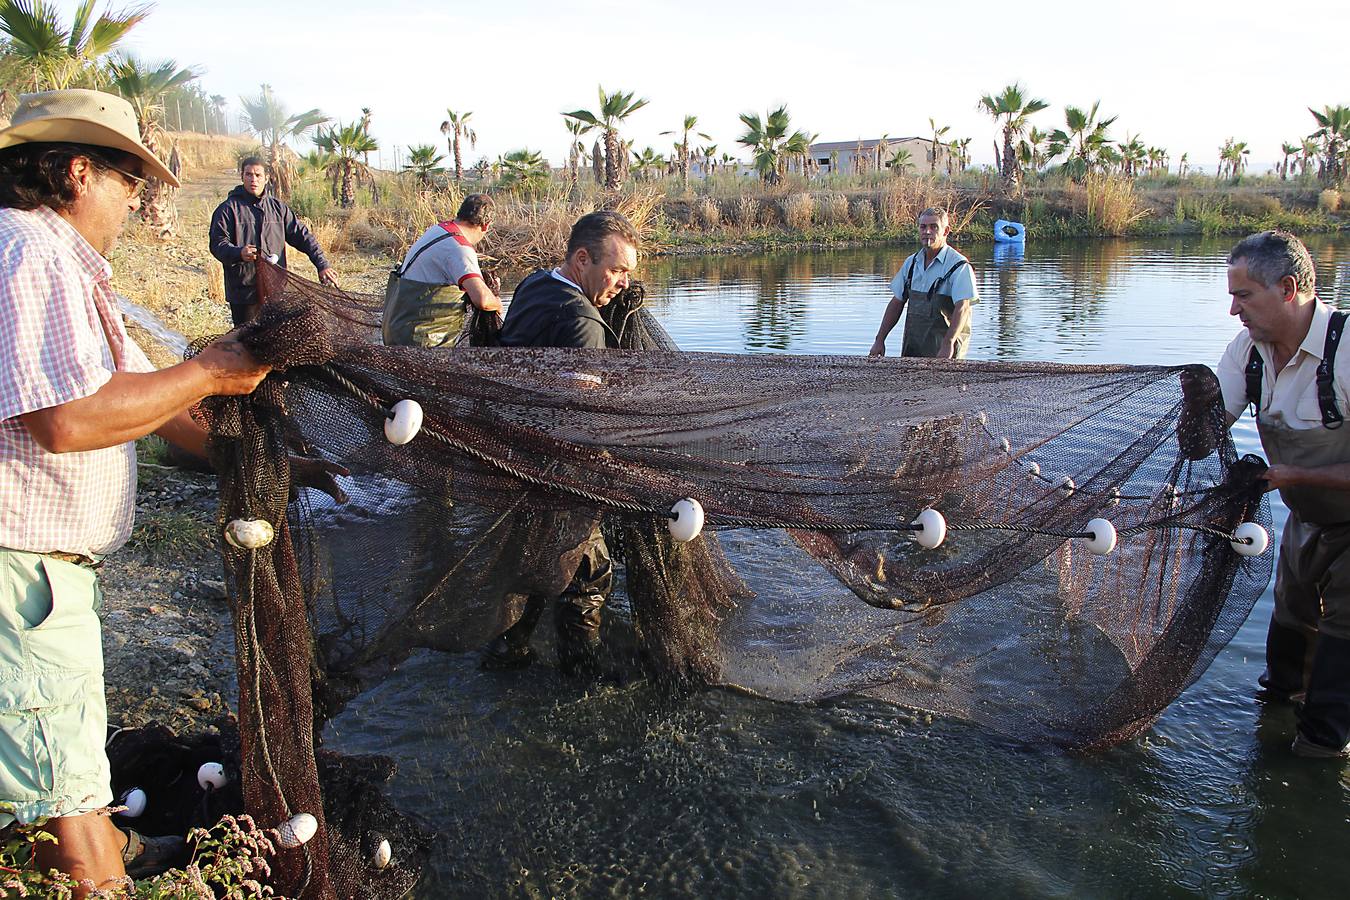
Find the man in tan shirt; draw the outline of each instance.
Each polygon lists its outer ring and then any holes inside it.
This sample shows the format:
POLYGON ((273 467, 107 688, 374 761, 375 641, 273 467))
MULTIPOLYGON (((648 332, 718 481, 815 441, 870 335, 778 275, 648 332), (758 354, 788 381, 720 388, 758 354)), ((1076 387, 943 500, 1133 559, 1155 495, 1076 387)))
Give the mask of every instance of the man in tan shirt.
POLYGON ((1278 489, 1290 512, 1281 541, 1275 588, 1275 606, 1267 637, 1267 668, 1260 681, 1270 699, 1298 702, 1295 754, 1316 757, 1345 757, 1350 740, 1350 429, 1343 428, 1343 416, 1350 412, 1350 352, 1339 339, 1346 320, 1317 298, 1315 268, 1306 247, 1290 233, 1271 231, 1250 236, 1234 247, 1227 261, 1231 314, 1239 317, 1245 329, 1230 343, 1217 371, 1230 426, 1250 403, 1270 466, 1265 476, 1271 489, 1278 489))

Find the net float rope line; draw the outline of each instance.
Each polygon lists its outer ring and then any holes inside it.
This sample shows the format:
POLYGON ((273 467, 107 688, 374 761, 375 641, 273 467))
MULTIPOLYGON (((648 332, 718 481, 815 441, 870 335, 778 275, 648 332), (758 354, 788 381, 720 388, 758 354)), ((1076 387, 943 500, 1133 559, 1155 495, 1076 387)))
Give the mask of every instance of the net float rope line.
MULTIPOLYGON (((442 433, 434 428, 423 426, 420 431, 435 440, 526 483, 569 494, 609 508, 667 519, 675 519, 675 513, 629 501, 617 500, 577 487, 552 481, 525 471, 472 446, 442 433)), ((835 532, 894 531, 923 532, 923 526, 917 524, 850 522, 810 522, 714 515, 709 518, 709 526, 719 530, 746 528, 777 528, 835 532)), ((952 531, 996 530, 1065 539, 1094 539, 1095 532, 1073 532, 1037 528, 1025 525, 975 522, 945 526, 952 531)), ((1195 531, 1250 546, 1255 541, 1209 526, 1175 522, 1168 519, 1159 519, 1118 530, 1121 537, 1151 531, 1172 528, 1195 531)), ((364 389, 328 364, 317 367, 325 376, 390 420, 395 416, 392 408, 380 397, 364 389)))

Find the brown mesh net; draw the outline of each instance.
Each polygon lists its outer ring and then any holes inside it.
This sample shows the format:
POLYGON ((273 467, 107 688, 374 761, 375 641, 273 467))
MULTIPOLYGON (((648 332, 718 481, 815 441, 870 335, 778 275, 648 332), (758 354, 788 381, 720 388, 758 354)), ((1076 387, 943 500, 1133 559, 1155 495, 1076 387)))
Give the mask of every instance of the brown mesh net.
MULTIPOLYGON (((299 812, 326 813, 318 838, 281 856, 278 889, 307 896, 398 896, 414 882, 430 839, 411 810, 392 811, 377 790, 393 769, 385 760, 344 760, 315 749, 321 723, 417 649, 474 651, 516 620, 529 596, 556 596, 571 580, 581 546, 600 521, 623 577, 609 612, 615 665, 679 687, 726 686, 789 702, 857 693, 976 722, 1024 741, 1097 748, 1138 735, 1202 671, 1242 623, 1270 577, 1273 553, 1245 558, 1229 542, 1234 528, 1248 519, 1269 526, 1258 459, 1236 459, 1209 369, 680 353, 635 297, 612 306, 627 349, 608 351, 383 348, 377 342, 378 298, 347 296, 262 265, 266 307, 243 340, 277 370, 253 396, 203 404, 222 481, 222 520, 266 519, 277 538, 260 549, 225 548, 237 620, 243 781, 248 810, 266 824, 299 812), (345 505, 295 485, 288 454, 317 456, 348 468, 345 505), (407 397, 420 403, 426 421, 412 442, 395 446, 384 435, 390 408, 407 397), (669 510, 681 498, 697 499, 708 517, 702 535, 685 544, 671 540, 669 510), (911 523, 930 506, 945 515, 949 538, 934 550, 918 546, 911 523), (1089 521, 1100 516, 1114 523, 1120 543, 1108 556, 1088 552, 1089 521), (370 849, 385 837, 395 845, 394 864, 376 869, 370 849)), ((540 628, 534 643, 547 655, 550 631, 540 628)))

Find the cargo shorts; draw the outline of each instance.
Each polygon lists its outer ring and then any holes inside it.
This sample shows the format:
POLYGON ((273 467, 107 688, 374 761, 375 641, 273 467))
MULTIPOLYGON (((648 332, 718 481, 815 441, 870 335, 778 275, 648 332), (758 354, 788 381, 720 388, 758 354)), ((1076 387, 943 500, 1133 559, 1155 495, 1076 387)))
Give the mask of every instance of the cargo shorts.
POLYGON ((101 595, 95 572, 81 566, 42 555, 0 548, 0 826, 15 818, 24 824, 39 818, 82 814, 111 804, 109 764, 105 750, 106 721, 100 617, 101 595))

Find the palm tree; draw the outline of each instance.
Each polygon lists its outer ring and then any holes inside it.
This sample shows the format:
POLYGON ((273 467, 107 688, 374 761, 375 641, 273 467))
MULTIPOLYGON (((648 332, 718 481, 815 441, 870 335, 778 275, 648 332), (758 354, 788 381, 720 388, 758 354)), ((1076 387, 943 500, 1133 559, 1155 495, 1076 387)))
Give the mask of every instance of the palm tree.
POLYGON ((328 122, 329 118, 316 108, 294 115, 289 115, 286 106, 278 100, 269 84, 262 84, 259 96, 240 98, 250 131, 258 136, 268 149, 272 188, 282 200, 289 199, 294 169, 285 154, 284 141, 301 137, 310 130, 328 122))
POLYGON ((1117 117, 1101 120, 1097 118, 1100 103, 1098 99, 1087 112, 1075 106, 1065 106, 1066 130, 1056 129, 1050 136, 1052 158, 1062 153, 1070 153, 1069 167, 1071 175, 1078 182, 1092 170, 1100 153, 1109 143, 1108 129, 1115 121, 1117 117))
POLYGON ((430 185, 432 175, 442 173, 446 170, 438 164, 444 160, 444 156, 438 154, 436 148, 432 145, 417 145, 409 147, 409 161, 404 166, 404 171, 414 173, 419 184, 425 187, 430 185))
POLYGON ((971 156, 969 148, 972 138, 966 137, 953 142, 953 146, 957 149, 957 161, 960 172, 964 172, 970 166, 971 156))
POLYGON ((950 126, 944 126, 939 129, 933 117, 929 118, 930 129, 932 133, 932 144, 929 152, 930 170, 930 176, 935 174, 939 146, 945 146, 940 143, 942 136, 950 131, 950 126))
MULTIPOLYGON (((686 115, 683 119, 680 142, 675 145, 677 157, 676 161, 680 171, 682 188, 687 192, 691 159, 689 139, 691 133, 704 140, 711 140, 710 136, 704 133, 694 131, 698 121, 697 115, 686 115)), ((660 132, 663 135, 669 135, 677 132, 673 131, 660 132)))
MULTIPOLYGON (((164 113, 163 98, 167 92, 197 78, 199 73, 192 67, 180 69, 174 60, 165 60, 154 69, 129 56, 111 62, 110 69, 113 85, 132 106, 136 114, 142 143, 158 158, 168 163, 173 156, 172 149, 164 146, 164 133, 160 123, 164 113)), ((178 221, 175 189, 151 175, 142 187, 141 217, 149 225, 156 236, 163 239, 176 233, 178 221)))
POLYGON ((313 173, 323 174, 328 179, 330 186, 330 198, 336 203, 339 198, 341 170, 335 165, 336 155, 314 147, 305 156, 301 157, 298 169, 298 176, 303 177, 313 173))
POLYGON ((1049 104, 1044 100, 1026 98, 1019 82, 1005 87, 999 95, 983 95, 979 105, 997 121, 1001 120, 1003 141, 1000 171, 1010 189, 1015 189, 1020 183, 1021 173, 1014 146, 1027 127, 1030 116, 1047 108, 1049 104))
POLYGON ((1139 166, 1147 159, 1147 148, 1137 136, 1128 135, 1126 141, 1118 145, 1122 167, 1122 174, 1131 179, 1137 177, 1139 166))
POLYGON ((703 171, 704 179, 707 180, 712 174, 717 164, 716 160, 716 156, 718 148, 717 144, 708 144, 699 149, 700 156, 703 161, 703 171))
MULTIPOLYGON (((897 174, 904 174, 906 171, 914 166, 910 151, 902 147, 896 150, 889 160, 887 164, 897 174)), ((935 155, 938 144, 935 141, 933 155, 935 155)))
POLYGON ((809 137, 801 130, 789 134, 790 119, 786 104, 768 112, 763 121, 757 113, 744 113, 739 116, 747 131, 738 139, 739 143, 749 148, 753 153, 754 166, 766 184, 775 185, 781 182, 782 172, 786 161, 785 154, 789 152, 789 145, 800 146, 804 143, 809 151, 809 137))
POLYGON ((68 29, 61 23, 58 11, 44 0, 0 0, 0 30, 10 38, 9 51, 23 61, 33 90, 60 89, 86 79, 95 87, 100 80, 96 64, 99 59, 111 52, 129 31, 149 15, 151 4, 145 3, 114 13, 105 12, 94 18, 95 0, 81 0, 77 3, 71 25, 68 29))
POLYGON ((647 147, 640 153, 635 155, 633 159, 633 168, 639 181, 646 181, 650 179, 653 172, 658 171, 666 165, 665 159, 654 151, 652 147, 647 147))
POLYGON ((210 111, 212 120, 218 132, 223 133, 227 131, 225 120, 225 111, 227 104, 227 99, 222 95, 217 94, 210 96, 210 111))
POLYGON ((518 194, 533 195, 541 192, 547 187, 549 172, 548 164, 543 158, 541 153, 523 148, 508 153, 500 158, 502 187, 518 194))
POLYGON ((1048 160, 1043 147, 1049 140, 1050 135, 1033 126, 1027 132, 1027 137, 1019 142, 1017 152, 1019 162, 1030 171, 1038 173, 1048 160))
POLYGON ((1310 137, 1301 140, 1299 161, 1300 177, 1302 178, 1307 176, 1311 162, 1316 156, 1319 150, 1316 142, 1310 137))
POLYGON ((1150 176, 1160 171, 1166 176, 1168 165, 1168 155, 1165 148, 1157 147, 1149 147, 1146 153, 1148 168, 1148 173, 1150 176))
POLYGON ((454 160, 454 177, 457 184, 462 182, 462 167, 461 140, 467 140, 472 150, 476 145, 476 132, 467 124, 473 114, 471 111, 460 113, 447 108, 447 119, 440 124, 440 132, 447 136, 448 146, 454 160))
POLYGON ((568 154, 568 170, 570 183, 575 185, 579 178, 580 159, 587 154, 586 148, 580 137, 590 130, 585 123, 572 119, 565 119, 565 125, 570 135, 568 154))
POLYGON ((1320 169, 1323 180, 1330 184, 1338 184, 1347 174, 1350 152, 1350 106, 1328 106, 1321 112, 1309 108, 1319 127, 1310 137, 1320 143, 1323 159, 1320 169))
POLYGON ((593 128, 602 129, 605 151, 605 186, 607 190, 616 191, 622 182, 622 167, 626 158, 626 152, 623 148, 618 133, 618 128, 628 117, 648 103, 646 99, 634 99, 633 92, 616 91, 608 94, 601 85, 598 89, 599 106, 597 114, 583 109, 562 113, 568 117, 582 122, 593 128), (620 155, 625 154, 622 161, 620 155))
POLYGON ((1230 136, 1220 149, 1218 168, 1216 174, 1216 179, 1224 179, 1225 173, 1235 181, 1240 177, 1247 162, 1246 158, 1250 153, 1246 142, 1237 142, 1230 136))
POLYGON ((1281 146, 1282 159, 1278 167, 1277 166, 1281 180, 1287 180, 1292 158, 1297 156, 1301 149, 1299 145, 1287 142, 1283 142, 1281 146))
POLYGON ((320 128, 313 141, 321 149, 335 156, 328 169, 331 177, 340 177, 340 203, 343 208, 349 208, 355 205, 356 189, 359 183, 373 183, 372 173, 362 160, 365 154, 378 150, 378 143, 357 122, 344 126, 340 122, 326 129, 320 128))
POLYGON ((1178 164, 1178 177, 1185 177, 1189 168, 1188 153, 1183 153, 1180 158, 1178 164))

